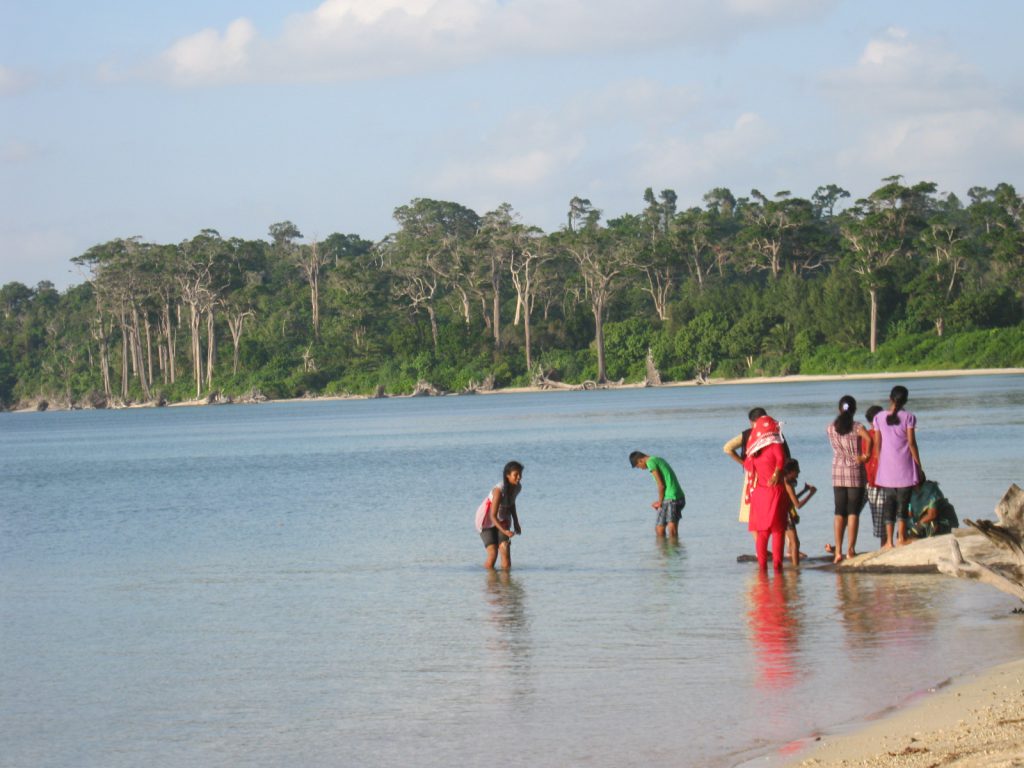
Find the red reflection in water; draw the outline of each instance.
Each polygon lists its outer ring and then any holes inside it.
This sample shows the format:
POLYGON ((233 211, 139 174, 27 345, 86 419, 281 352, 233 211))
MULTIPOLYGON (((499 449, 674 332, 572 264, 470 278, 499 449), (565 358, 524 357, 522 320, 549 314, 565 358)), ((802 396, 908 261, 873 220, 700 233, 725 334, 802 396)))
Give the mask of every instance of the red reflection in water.
POLYGON ((757 687, 772 690, 785 690, 796 682, 796 656, 799 626, 791 601, 793 590, 789 583, 796 581, 782 574, 777 574, 772 578, 766 573, 758 573, 751 584, 748 597, 750 606, 747 615, 751 642, 757 661, 757 687))

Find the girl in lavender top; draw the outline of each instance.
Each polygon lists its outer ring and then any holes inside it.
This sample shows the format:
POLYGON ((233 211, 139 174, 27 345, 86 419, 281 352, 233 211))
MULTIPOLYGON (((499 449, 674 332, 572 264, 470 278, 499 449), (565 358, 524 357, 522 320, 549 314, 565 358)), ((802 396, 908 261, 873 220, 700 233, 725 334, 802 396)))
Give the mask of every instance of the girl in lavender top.
POLYGON ((886 538, 883 550, 894 546, 894 529, 897 544, 906 544, 906 527, 910 498, 913 489, 925 479, 916 442, 916 418, 914 414, 903 409, 910 394, 905 387, 898 385, 891 390, 888 410, 876 415, 873 421, 876 437, 873 446, 873 451, 878 460, 876 485, 890 490, 885 499, 884 514, 886 538))

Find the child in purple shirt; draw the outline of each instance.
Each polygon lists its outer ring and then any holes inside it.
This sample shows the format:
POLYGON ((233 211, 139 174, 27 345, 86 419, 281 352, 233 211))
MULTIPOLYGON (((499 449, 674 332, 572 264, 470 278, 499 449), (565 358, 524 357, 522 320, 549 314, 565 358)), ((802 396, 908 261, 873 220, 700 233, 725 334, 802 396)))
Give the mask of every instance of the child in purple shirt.
POLYGON ((872 448, 878 463, 875 485, 891 490, 886 496, 884 511, 886 537, 883 549, 891 548, 894 544, 894 529, 896 534, 896 543, 905 545, 909 504, 912 490, 924 480, 924 476, 915 435, 916 427, 916 415, 903 409, 910 394, 905 386, 897 385, 891 390, 888 410, 877 414, 872 423, 877 434, 872 448))

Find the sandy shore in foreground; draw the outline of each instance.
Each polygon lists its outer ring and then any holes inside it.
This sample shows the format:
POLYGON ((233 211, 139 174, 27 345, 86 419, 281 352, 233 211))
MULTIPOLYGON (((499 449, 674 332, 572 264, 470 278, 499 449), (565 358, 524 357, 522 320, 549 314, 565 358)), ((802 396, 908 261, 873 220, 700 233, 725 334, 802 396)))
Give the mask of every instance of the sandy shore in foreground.
POLYGON ((1024 766, 1024 659, 1000 666, 929 693, 896 712, 853 733, 823 737, 786 765, 790 768, 816 768, 824 766, 869 768, 953 766, 957 768, 1007 768, 1024 766))

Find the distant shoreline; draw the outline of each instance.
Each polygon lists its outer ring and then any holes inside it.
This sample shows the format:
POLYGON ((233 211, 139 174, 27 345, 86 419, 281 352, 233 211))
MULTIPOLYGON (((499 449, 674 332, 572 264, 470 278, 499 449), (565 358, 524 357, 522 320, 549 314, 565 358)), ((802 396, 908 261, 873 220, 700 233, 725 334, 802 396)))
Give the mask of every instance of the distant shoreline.
MULTIPOLYGON (((657 389, 687 387, 711 387, 760 384, 933 378, 964 376, 1012 375, 1024 375, 1024 368, 989 368, 985 369, 967 369, 837 374, 798 374, 777 376, 719 379, 711 379, 707 382, 687 381, 649 385, 643 382, 600 384, 596 389, 637 389, 650 388, 657 389)), ((418 395, 408 394, 386 395, 382 399, 404 399, 418 397, 484 395, 498 395, 579 391, 583 390, 582 386, 567 385, 560 387, 510 387, 461 393, 453 392, 436 395, 418 395)), ((187 407, 232 404, 261 404, 257 402, 245 399, 228 402, 209 402, 207 398, 169 403, 160 407, 154 402, 135 403, 124 406, 112 406, 98 410, 118 410, 126 408, 187 407)), ((317 395, 306 397, 274 399, 270 398, 260 402, 273 403, 377 399, 369 395, 317 395)), ((38 407, 26 406, 8 411, 12 413, 31 413, 40 412, 38 407)), ((45 410, 62 411, 71 409, 61 405, 50 405, 45 410)))
MULTIPOLYGON (((810 382, 827 382, 831 381, 927 378, 934 378, 962 376, 1001 375, 1024 375, 1024 368, 994 368, 992 369, 967 369, 839 374, 795 374, 784 376, 752 377, 721 379, 712 379, 701 383, 694 381, 670 382, 650 387, 656 389, 660 388, 689 387, 758 384, 810 382)), ((516 388, 505 388, 483 392, 478 394, 501 394, 558 391, 577 391, 569 389, 549 389, 538 387, 520 387, 516 388)), ((606 388, 613 389, 646 388, 647 384, 641 383, 611 384, 606 388)))

